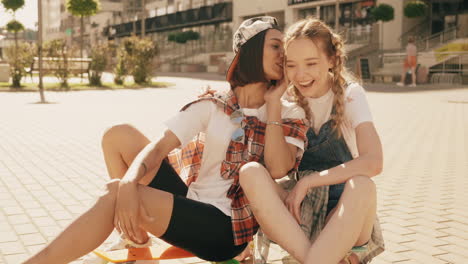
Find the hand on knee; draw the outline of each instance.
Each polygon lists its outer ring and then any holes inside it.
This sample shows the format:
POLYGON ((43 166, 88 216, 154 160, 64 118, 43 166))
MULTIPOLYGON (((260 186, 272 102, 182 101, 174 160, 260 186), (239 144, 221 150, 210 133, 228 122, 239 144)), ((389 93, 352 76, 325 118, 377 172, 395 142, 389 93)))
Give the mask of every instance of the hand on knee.
POLYGON ((117 196, 120 180, 121 179, 112 179, 106 183, 102 194, 100 195, 100 199, 110 199, 115 200, 117 196))

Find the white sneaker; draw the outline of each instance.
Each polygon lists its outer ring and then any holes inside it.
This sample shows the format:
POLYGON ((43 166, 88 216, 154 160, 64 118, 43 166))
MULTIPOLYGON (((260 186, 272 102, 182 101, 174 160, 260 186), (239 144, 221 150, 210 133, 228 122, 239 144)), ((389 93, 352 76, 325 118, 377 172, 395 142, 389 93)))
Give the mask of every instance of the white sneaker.
MULTIPOLYGON (((138 244, 128 239, 123 235, 122 235, 118 237, 118 238, 115 242, 108 247, 103 250, 106 251, 111 251, 132 248, 139 248, 148 247, 152 246, 152 241, 150 237, 147 242, 143 244, 138 244)), ((104 260, 93 253, 91 253, 83 260, 82 264, 105 264, 110 263, 105 260, 104 260)), ((127 264, 133 263, 138 264, 157 264, 157 260, 140 260, 136 261, 124 262, 127 264)))
POLYGON ((408 86, 412 87, 416 87, 418 85, 414 84, 412 84, 408 86))
POLYGON ((397 82, 396 85, 401 87, 405 86, 404 83, 400 82, 397 82))

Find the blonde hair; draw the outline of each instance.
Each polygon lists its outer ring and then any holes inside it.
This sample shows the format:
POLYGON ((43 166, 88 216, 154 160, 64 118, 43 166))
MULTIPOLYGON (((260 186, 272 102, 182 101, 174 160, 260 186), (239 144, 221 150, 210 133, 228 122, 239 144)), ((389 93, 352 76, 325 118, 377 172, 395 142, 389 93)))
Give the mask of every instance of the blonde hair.
MULTIPOLYGON (((285 49, 294 40, 300 38, 305 37, 315 42, 325 53, 328 58, 332 60, 334 66, 330 69, 329 73, 332 79, 331 89, 335 95, 333 103, 333 107, 335 107, 335 113, 330 117, 334 120, 333 129, 334 131, 342 125, 344 117, 344 93, 346 86, 348 80, 352 80, 357 81, 355 77, 351 75, 345 67, 346 55, 344 48, 344 42, 340 35, 335 33, 323 22, 314 18, 308 18, 297 22, 290 27, 285 34, 285 49)), ((293 100, 300 106, 303 108, 306 113, 306 118, 311 120, 313 117, 307 100, 293 84, 289 89, 289 93, 293 96, 293 100)), ((338 129, 337 133, 341 138, 341 130, 338 129)))

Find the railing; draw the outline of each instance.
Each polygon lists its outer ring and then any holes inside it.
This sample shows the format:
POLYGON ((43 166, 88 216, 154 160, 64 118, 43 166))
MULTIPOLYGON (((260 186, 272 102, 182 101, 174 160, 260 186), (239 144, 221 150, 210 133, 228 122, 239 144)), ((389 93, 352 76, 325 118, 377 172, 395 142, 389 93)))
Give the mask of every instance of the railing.
POLYGON ((430 68, 429 71, 431 73, 456 73, 462 75, 468 75, 468 52, 442 52, 437 54, 439 60, 443 60, 440 63, 430 68), (466 67, 464 70, 464 66, 466 67))
POLYGON ((383 54, 383 65, 390 64, 402 63, 406 57, 406 53, 392 53, 390 54, 383 54))
MULTIPOLYGON (((214 24, 224 22, 232 21, 233 6, 231 2, 221 2, 223 3, 218 3, 211 6, 205 6, 198 8, 186 10, 160 16, 145 18, 145 29, 146 33, 160 32, 180 29, 185 27, 198 26, 209 24, 214 24)), ((137 20, 135 22, 130 22, 109 26, 103 29, 103 35, 109 38, 130 36, 134 30, 134 23, 135 23, 135 28, 136 34, 140 34, 142 20, 137 20)))
MULTIPOLYGON (((468 75, 468 52, 440 52, 433 54, 420 54, 417 59, 422 60, 426 56, 434 59, 434 54, 438 63, 430 67, 429 72, 432 73, 457 73, 463 75, 468 75)), ((402 64, 406 57, 406 53, 395 53, 393 54, 385 54, 383 60, 384 64, 402 64)))
POLYGON ((426 38, 418 41, 417 40, 416 45, 419 51, 422 51, 429 50, 441 44, 445 43, 449 41, 457 38, 457 27, 453 27, 444 31, 437 33, 426 38))
POLYGON ((317 1, 315 0, 288 0, 288 5, 292 5, 299 4, 303 3, 317 1))
POLYGON ((402 47, 403 48, 406 46, 407 42, 409 36, 412 36, 416 38, 416 40, 423 38, 430 35, 430 24, 430 19, 429 17, 424 20, 418 24, 417 24, 405 32, 400 36, 398 40, 401 41, 402 47))
POLYGON ((346 30, 343 34, 344 38, 345 37, 347 45, 348 44, 368 44, 371 40, 372 33, 370 28, 364 27, 360 28, 354 28, 346 29, 346 30))

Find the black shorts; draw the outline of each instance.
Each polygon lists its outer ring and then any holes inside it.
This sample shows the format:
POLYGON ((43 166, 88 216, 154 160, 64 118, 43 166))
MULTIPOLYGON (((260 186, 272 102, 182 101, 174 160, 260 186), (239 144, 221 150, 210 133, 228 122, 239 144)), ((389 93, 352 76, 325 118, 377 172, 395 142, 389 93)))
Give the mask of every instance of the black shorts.
POLYGON ((164 160, 159 170, 153 180, 148 186, 174 194, 174 202, 172 214, 167 230, 160 238, 170 244, 186 250, 192 253, 202 259, 210 261, 222 261, 231 259, 241 253, 248 244, 244 244, 239 246, 234 245, 233 233, 231 219, 220 210, 213 205, 186 198, 188 188, 166 159, 164 160))

